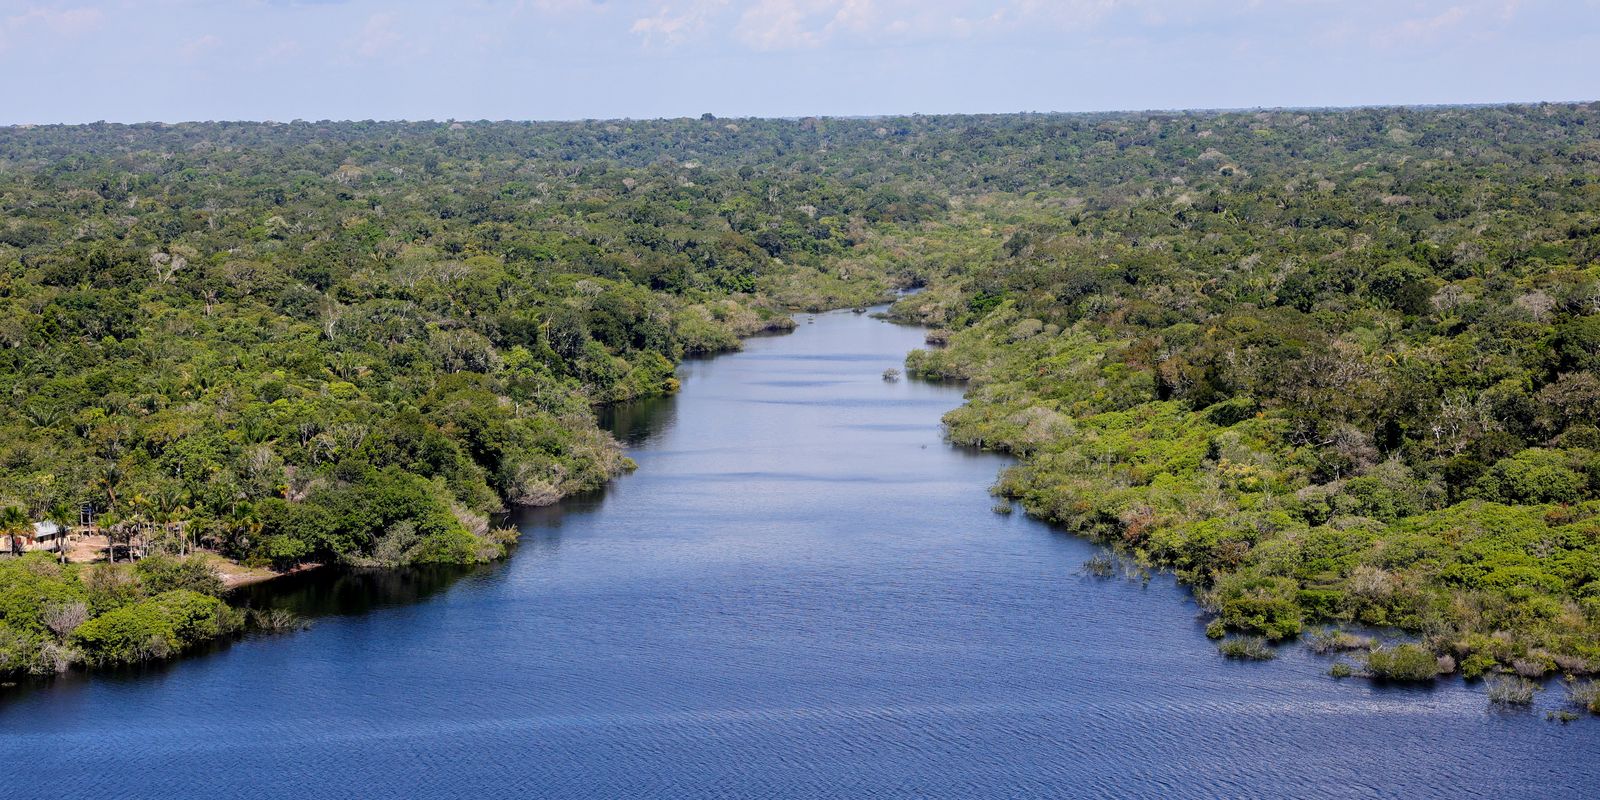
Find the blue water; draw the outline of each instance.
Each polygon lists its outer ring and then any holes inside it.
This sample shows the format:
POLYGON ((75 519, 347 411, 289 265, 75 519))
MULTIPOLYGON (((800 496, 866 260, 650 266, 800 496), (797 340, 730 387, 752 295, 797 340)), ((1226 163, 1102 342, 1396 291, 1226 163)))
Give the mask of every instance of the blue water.
POLYGON ((253 638, 145 671, 65 679, 0 698, 0 798, 445 798, 1448 797, 1600 797, 1600 719, 1560 725, 1542 719, 1563 698, 1553 685, 1532 712, 1490 712, 1479 688, 1450 680, 1430 689, 1399 689, 1325 677, 1328 661, 1291 648, 1273 663, 1233 663, 1218 657, 1186 592, 1171 581, 1094 580, 1077 574, 1095 548, 1019 515, 997 515, 985 490, 1005 460, 943 445, 937 420, 960 401, 960 388, 879 378, 921 339, 921 332, 848 313, 821 315, 789 336, 753 339, 744 353, 686 364, 681 396, 619 409, 608 419, 640 465, 603 494, 522 515, 523 543, 508 562, 474 570, 383 575, 314 575, 258 590, 253 598, 319 615, 309 632, 253 638))

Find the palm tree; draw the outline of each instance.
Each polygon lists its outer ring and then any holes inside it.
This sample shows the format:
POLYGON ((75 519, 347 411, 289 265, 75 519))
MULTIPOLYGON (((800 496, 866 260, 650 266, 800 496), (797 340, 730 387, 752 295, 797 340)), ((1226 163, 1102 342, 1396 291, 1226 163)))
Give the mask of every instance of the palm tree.
POLYGON ((133 541, 136 536, 140 539, 140 558, 148 540, 147 526, 151 524, 151 501, 141 493, 135 492, 128 501, 128 511, 124 518, 124 522, 128 524, 127 554, 130 562, 135 560, 133 541))
MULTIPOLYGON (((163 549, 171 546, 175 533, 181 532, 183 519, 190 512, 177 488, 170 487, 157 490, 147 500, 152 525, 159 528, 161 541, 163 549)), ((179 555, 187 555, 185 544, 181 539, 176 545, 179 555)))
POLYGON ((32 528, 28 515, 20 508, 12 506, 0 510, 0 534, 8 537, 12 553, 19 556, 23 553, 22 537, 31 534, 32 528))
POLYGON ((106 465, 94 483, 105 493, 108 500, 106 511, 113 511, 117 509, 118 501, 116 490, 123 480, 123 473, 119 465, 113 462, 106 465))
POLYGON ((58 541, 58 553, 60 562, 64 564, 67 560, 67 553, 68 537, 72 524, 72 511, 65 502, 56 502, 50 506, 47 512, 47 519, 60 527, 60 535, 58 541))
POLYGON ((115 563, 115 543, 117 534, 120 530, 121 524, 119 519, 115 512, 108 510, 100 514, 98 527, 105 535, 107 542, 107 550, 108 562, 115 563))

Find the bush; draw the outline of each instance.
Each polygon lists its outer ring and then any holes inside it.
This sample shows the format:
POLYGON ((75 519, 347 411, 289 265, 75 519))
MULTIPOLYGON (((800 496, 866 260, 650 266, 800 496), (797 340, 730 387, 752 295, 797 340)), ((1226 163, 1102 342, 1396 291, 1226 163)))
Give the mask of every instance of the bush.
POLYGON ((1254 660, 1269 660, 1276 657, 1276 653, 1263 637, 1236 637, 1222 642, 1218 647, 1219 652, 1229 659, 1254 660))
POLYGON ((134 570, 147 593, 156 594, 179 589, 184 589, 211 596, 218 596, 223 592, 224 584, 216 569, 207 561, 201 558, 176 559, 164 556, 151 556, 137 561, 134 570))
POLYGON ((1590 680, 1578 682, 1571 682, 1567 685, 1568 699, 1571 704, 1595 714, 1600 714, 1600 681, 1590 680))
POLYGON ((1567 456, 1561 451, 1533 448, 1499 461, 1472 487, 1471 494, 1488 500, 1510 504, 1571 503, 1582 499, 1586 492, 1587 479, 1569 466, 1567 456))
POLYGON ((1463 677, 1467 679, 1476 679, 1495 667, 1497 662, 1494 657, 1486 653, 1474 652, 1460 661, 1460 667, 1463 677))
POLYGON ((1315 654, 1324 654, 1343 651, 1372 649, 1374 642, 1373 637, 1357 635, 1331 628, 1324 628, 1311 632, 1306 638, 1307 647, 1315 654))
POLYGON ((303 630, 309 627, 310 623, 299 615, 286 609, 276 608, 251 611, 249 617, 250 624, 253 629, 268 633, 285 633, 303 630))
POLYGON ((1511 676, 1491 678, 1486 682, 1486 694, 1491 705, 1505 705, 1526 706, 1531 705, 1535 691, 1539 688, 1537 684, 1524 678, 1511 676))
POLYGON ((1257 577, 1231 576, 1218 586, 1215 596, 1220 617, 1229 629, 1252 633, 1258 633, 1274 640, 1289 638, 1299 633, 1302 626, 1301 610, 1296 600, 1298 588, 1294 580, 1281 577, 1257 577))
POLYGON ((1369 653, 1367 657, 1367 667, 1374 677, 1392 681, 1418 682, 1417 681, 1433 681, 1439 672, 1436 656, 1423 647, 1412 644, 1403 644, 1399 646, 1380 648, 1369 653))
POLYGON ((1341 661, 1333 664, 1329 670, 1329 676, 1336 678, 1342 678, 1349 677, 1353 674, 1353 670, 1350 665, 1341 661))
POLYGON ((235 630, 239 624, 238 613, 217 599, 181 588, 116 609, 80 625, 71 638, 81 648, 87 661, 97 665, 131 663, 164 658, 195 644, 210 640, 235 630))
POLYGON ((1085 561, 1082 566, 1083 572, 1088 575, 1100 578, 1112 577, 1116 572, 1116 562, 1109 556, 1102 554, 1098 554, 1085 561))

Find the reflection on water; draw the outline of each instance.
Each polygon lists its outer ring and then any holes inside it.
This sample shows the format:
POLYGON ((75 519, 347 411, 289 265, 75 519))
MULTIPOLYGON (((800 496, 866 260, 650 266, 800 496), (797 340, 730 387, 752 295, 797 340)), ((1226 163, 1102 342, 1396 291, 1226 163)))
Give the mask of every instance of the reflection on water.
POLYGON ((641 399, 633 402, 603 407, 597 411, 601 427, 612 432, 617 439, 628 447, 639 447, 649 442, 652 437, 670 428, 678 400, 676 396, 641 399))
POLYGON ((943 444, 938 417, 960 402, 960 387, 880 379, 923 335, 848 313, 821 315, 791 336, 753 339, 745 352, 682 366, 683 394, 607 410, 604 419, 640 466, 601 492, 513 515, 523 539, 507 562, 474 569, 312 573, 246 591, 251 604, 290 607, 316 619, 305 633, 248 639, 158 668, 67 680, 0 704, 0 748, 17 755, 0 766, 0 798, 331 797, 559 798, 1420 797, 1599 797, 1600 720, 1548 724, 1541 716, 1562 703, 1559 687, 1541 693, 1532 712, 1487 712, 1481 688, 1452 679, 1424 689, 1327 678, 1328 661, 1291 646, 1269 663, 1235 663, 1219 658, 1188 592, 1163 575, 1144 583, 1079 575, 1094 546, 1017 514, 994 514, 986 491, 1006 459, 943 444))
POLYGON ((422 565, 393 570, 328 568, 294 574, 269 582, 236 589, 230 601, 251 609, 276 608, 286 609, 309 618, 331 615, 360 614, 390 606, 415 603, 428 599, 467 577, 487 577, 504 565, 497 564, 471 566, 443 565, 422 565))

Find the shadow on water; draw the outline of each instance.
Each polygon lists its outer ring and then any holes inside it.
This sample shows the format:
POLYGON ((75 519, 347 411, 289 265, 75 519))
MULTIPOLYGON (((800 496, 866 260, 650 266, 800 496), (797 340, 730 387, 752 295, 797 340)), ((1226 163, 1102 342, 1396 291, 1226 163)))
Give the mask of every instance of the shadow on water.
MULTIPOLYGON (((399 570, 357 570, 335 566, 293 574, 233 590, 224 596, 228 603, 246 611, 282 608, 310 621, 331 616, 353 616, 388 607, 418 604, 464 581, 489 578, 506 567, 506 561, 480 565, 442 565, 408 566, 399 570)), ((7 686, 0 686, 0 707, 37 691, 63 691, 68 694, 89 682, 101 682, 111 686, 156 682, 188 662, 222 653, 246 638, 268 635, 246 626, 244 632, 190 648, 176 658, 92 669, 73 668, 63 674, 12 678, 7 686)))
MULTIPOLYGON (((437 595, 464 580, 488 578, 506 568, 510 558, 484 565, 432 565, 390 569, 360 569, 332 567, 300 573, 237 589, 228 598, 232 604, 249 609, 285 609, 308 618, 366 613, 380 608, 417 603, 437 595)), ((518 528, 522 533, 513 553, 551 551, 559 549, 559 530, 564 518, 589 514, 599 509, 610 487, 565 497, 551 506, 516 508, 496 522, 518 528)), ((625 447, 636 448, 654 439, 673 424, 676 417, 677 397, 665 396, 609 405, 596 409, 600 427, 611 432, 625 447)))
POLYGON ((489 576, 500 570, 503 562, 483 565, 430 565, 391 569, 361 569, 332 567, 295 574, 236 590, 228 598, 232 604, 249 609, 284 609, 308 618, 366 613, 380 608, 415 603, 437 595, 464 579, 489 576))
MULTIPOLYGON (((363 614, 380 608, 417 603, 435 596, 465 579, 489 577, 504 567, 502 563, 467 566, 428 565, 394 570, 355 569, 334 567, 312 570, 233 590, 225 596, 229 603, 244 610, 285 609, 309 620, 331 616, 363 614)), ((198 645, 171 659, 87 670, 77 667, 61 675, 17 678, 0 691, 0 705, 19 699, 29 692, 43 690, 70 692, 93 680, 112 686, 154 681, 179 668, 181 664, 225 652, 238 642, 254 636, 269 635, 247 629, 239 634, 198 645)))
POLYGON ((619 442, 630 449, 639 447, 657 436, 672 424, 676 417, 677 396, 663 396, 643 399, 600 407, 597 411, 598 423, 602 429, 610 431, 619 442))
MULTIPOLYGON (((563 498, 559 503, 543 507, 526 507, 513 510, 496 522, 518 528, 522 535, 507 559, 484 565, 428 565, 391 569, 363 569, 335 566, 301 572, 232 590, 225 597, 230 604, 245 610, 283 609, 312 621, 323 617, 360 615, 384 608, 415 604, 437 596, 461 582, 488 579, 508 568, 510 557, 518 553, 553 553, 559 549, 561 525, 565 519, 591 514, 599 510, 611 488, 607 487, 563 498)), ((159 678, 177 668, 180 663, 224 652, 242 639, 264 634, 247 632, 188 649, 179 658, 92 670, 74 669, 58 676, 18 676, 0 688, 0 705, 39 690, 72 692, 74 686, 94 681, 130 685, 159 678)), ((601 407, 596 411, 600 427, 611 432, 626 448, 639 448, 670 428, 676 418, 677 397, 668 395, 601 407)))

